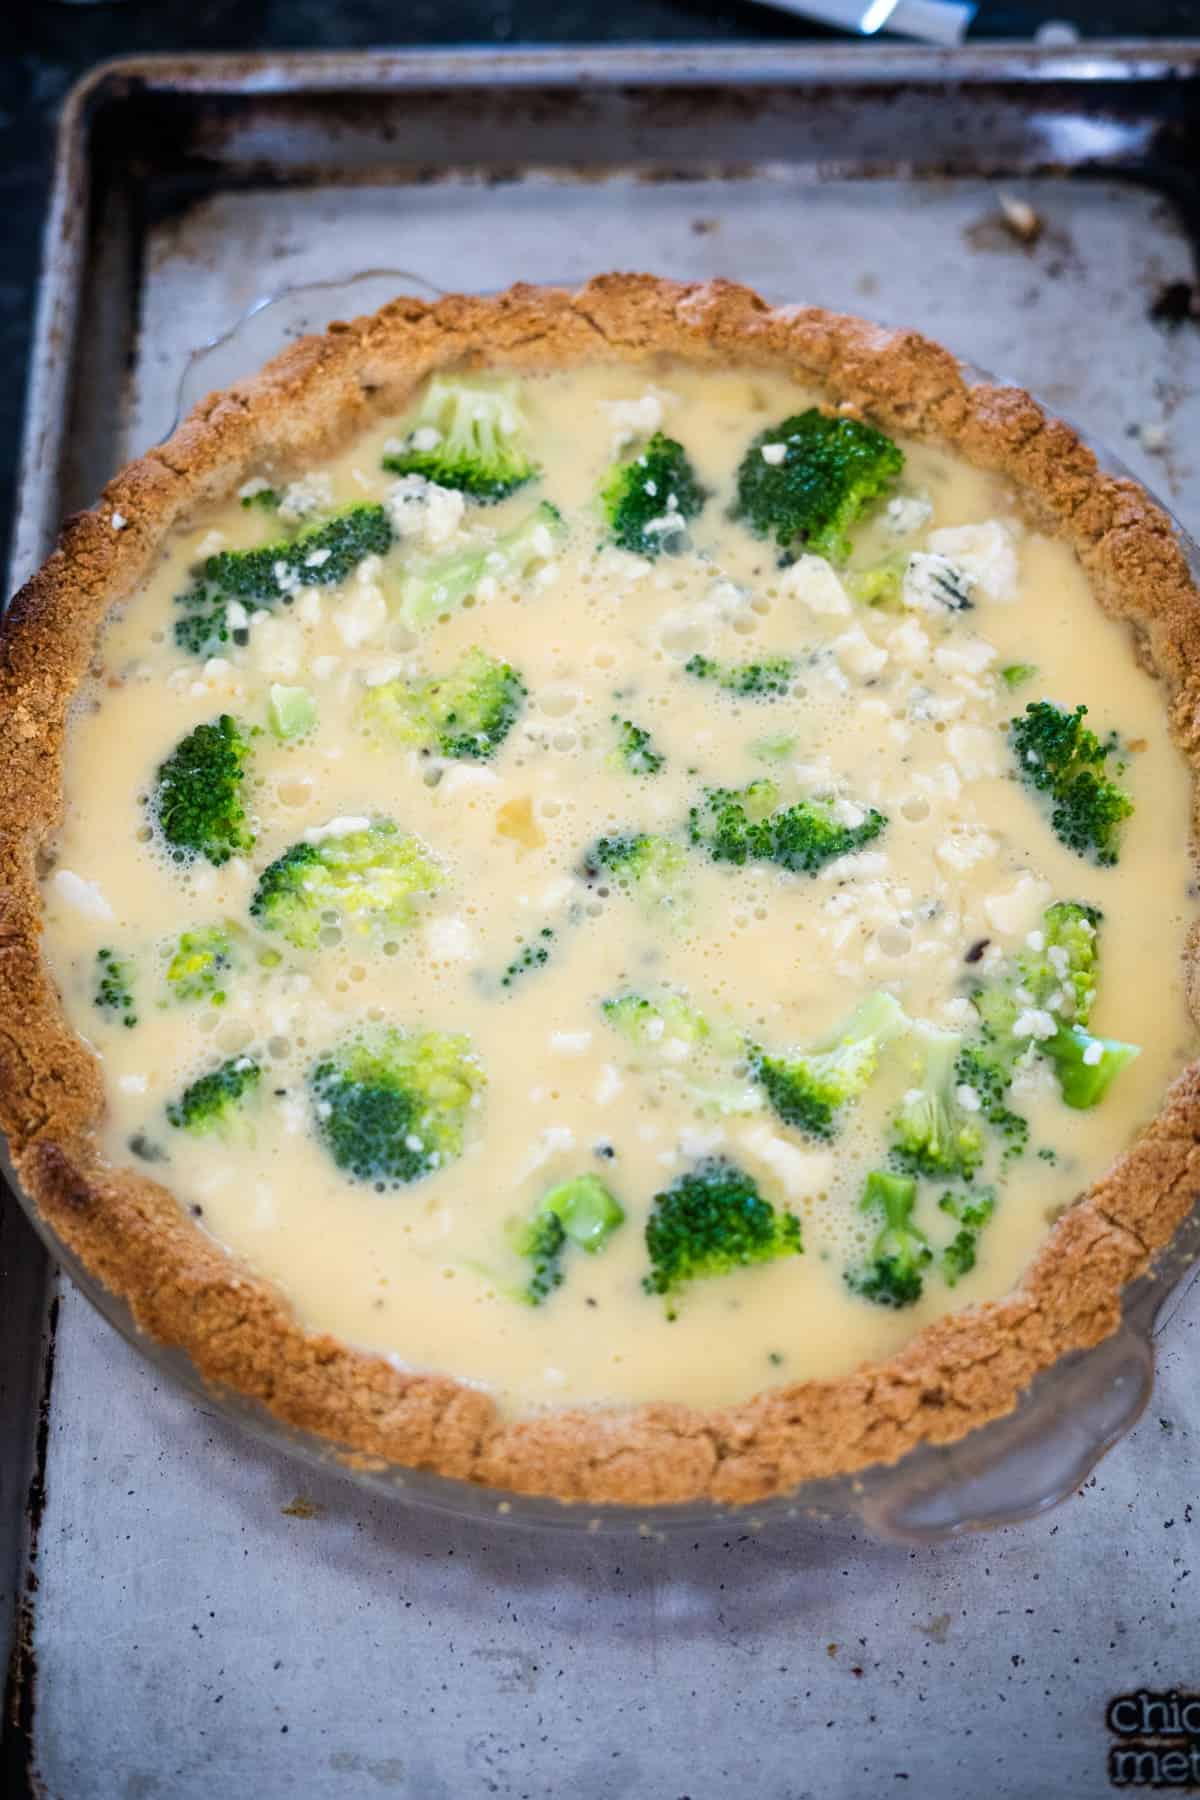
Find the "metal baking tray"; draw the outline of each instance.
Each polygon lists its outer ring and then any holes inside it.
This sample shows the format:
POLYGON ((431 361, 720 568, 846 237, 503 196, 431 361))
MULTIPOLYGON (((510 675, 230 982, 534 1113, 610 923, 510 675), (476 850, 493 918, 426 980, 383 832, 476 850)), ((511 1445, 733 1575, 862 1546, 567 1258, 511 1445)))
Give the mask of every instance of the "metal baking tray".
MULTIPOLYGON (((167 1385, 103 1325, 9 1207, 0 1217, 0 1561, 17 1601, 0 1789, 83 1800, 119 1792, 188 1796, 252 1784, 261 1795, 529 1793, 722 1795, 738 1779, 765 1795, 852 1794, 903 1772, 936 1798, 960 1793, 964 1766, 947 1746, 970 1726, 970 1765, 1001 1796, 1093 1794, 1104 1781, 1103 1695, 1147 1683, 1186 1685, 1200 1644, 1192 1614, 1172 1625, 1191 1499, 1187 1442, 1200 1417, 1181 1351, 1200 1318, 1194 1289, 1160 1331, 1155 1410, 1089 1480, 1087 1500, 1017 1534, 906 1551, 795 1519, 757 1536, 745 1520, 701 1541, 507 1536, 488 1523, 398 1509, 235 1432, 204 1401, 167 1385), (1087 1578, 1097 1539, 1130 1517, 1154 1522, 1123 1543, 1121 1594, 1087 1578), (910 1695, 937 1686, 939 1737, 917 1741, 910 1695), (697 1696, 711 1723, 707 1748, 694 1749, 697 1696), (1030 1596, 1054 1549, 1054 1592, 1030 1596)), ((184 397, 257 363, 282 334, 324 323, 347 278, 384 264, 418 292, 579 278, 606 266, 743 276, 772 297, 833 305, 926 329, 981 366, 1022 381, 1112 445, 1194 526, 1200 518, 1200 333, 1156 321, 1195 281, 1200 49, 1163 43, 1039 51, 1004 46, 943 53, 880 47, 484 52, 132 60, 102 68, 70 98, 60 134, 14 540, 13 585, 43 556, 59 517, 90 498, 108 473, 168 430, 184 397), (1032 203, 1043 230, 1028 244, 1003 223, 1002 195, 1032 203)), ((1155 1293, 1145 1289, 1114 1352, 1114 1417, 1064 1467, 1078 1479, 1147 1393, 1155 1293)), ((942 1532, 935 1486, 910 1539, 942 1532)))

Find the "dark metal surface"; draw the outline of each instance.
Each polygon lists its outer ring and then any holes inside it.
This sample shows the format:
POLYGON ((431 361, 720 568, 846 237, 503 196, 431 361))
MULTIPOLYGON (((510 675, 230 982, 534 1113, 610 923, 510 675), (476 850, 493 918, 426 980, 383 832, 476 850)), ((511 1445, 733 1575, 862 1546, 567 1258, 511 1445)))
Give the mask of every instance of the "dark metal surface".
MULTIPOLYGON (((463 173, 501 187, 540 167, 585 184, 626 169, 643 181, 747 181, 779 168, 812 180, 908 176, 926 185, 945 176, 1014 176, 1054 170, 1152 185, 1190 225, 1200 153, 1200 50, 1163 43, 1041 55, 994 45, 949 56, 920 50, 736 49, 233 57, 130 61, 101 70, 71 97, 62 126, 38 320, 14 549, 14 576, 23 577, 44 554, 59 516, 90 499, 111 470, 125 400, 124 379, 137 339, 146 234, 216 195, 271 184, 302 191, 332 183, 428 186, 463 173)), ((10 1626, 14 1594, 31 1627, 38 1519, 52 1406, 45 1311, 54 1304, 31 1233, 4 1196, 0 1205, 0 1573, 7 1585, 10 1626)), ((32 1756, 33 1630, 18 1633, 0 1771, 0 1792, 20 1795, 18 1771, 32 1756)))

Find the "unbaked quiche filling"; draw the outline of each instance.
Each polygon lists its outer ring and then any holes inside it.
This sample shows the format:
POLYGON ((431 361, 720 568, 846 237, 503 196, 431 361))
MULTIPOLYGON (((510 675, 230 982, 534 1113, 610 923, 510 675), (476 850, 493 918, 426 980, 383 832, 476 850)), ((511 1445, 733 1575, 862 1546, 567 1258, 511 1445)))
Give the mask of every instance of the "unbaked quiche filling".
POLYGON ((488 1389, 514 1411, 570 1402, 735 1402, 778 1382, 837 1375, 889 1354, 936 1316, 1012 1290, 1053 1221, 1130 1143, 1193 1048, 1177 957, 1189 915, 1189 785, 1154 683, 1094 600, 1072 551, 1026 525, 1006 484, 929 445, 890 440, 778 375, 663 368, 654 374, 606 366, 522 378, 435 376, 411 407, 321 468, 257 470, 235 498, 169 544, 152 579, 109 623, 68 733, 64 817, 44 883, 46 951, 70 1016, 105 1071, 104 1152, 156 1175, 232 1257, 278 1286, 307 1327, 488 1389))

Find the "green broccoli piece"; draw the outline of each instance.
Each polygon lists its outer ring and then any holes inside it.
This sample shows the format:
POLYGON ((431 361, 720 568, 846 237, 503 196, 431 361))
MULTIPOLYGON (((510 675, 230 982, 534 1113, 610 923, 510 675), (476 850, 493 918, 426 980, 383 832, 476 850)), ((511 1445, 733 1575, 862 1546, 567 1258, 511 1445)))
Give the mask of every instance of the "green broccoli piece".
POLYGON ((604 1249, 615 1230, 625 1221, 624 1209, 602 1180, 590 1172, 557 1184, 542 1197, 530 1220, 519 1222, 510 1237, 515 1251, 533 1263, 533 1270, 522 1297, 534 1306, 542 1303, 564 1280, 563 1255, 573 1244, 592 1256, 604 1249))
POLYGON ((277 489, 267 485, 263 485, 252 492, 243 494, 241 498, 241 506, 247 510, 257 508, 266 511, 277 511, 281 502, 281 495, 277 489))
POLYGON ((681 914, 686 910, 687 897, 684 885, 687 869, 687 853, 681 845, 664 836, 646 833, 629 833, 600 838, 586 852, 583 861, 583 874, 593 884, 605 874, 617 888, 637 896, 644 908, 652 912, 662 908, 681 914))
POLYGON ((185 736, 157 770, 150 809, 175 862, 190 862, 201 855, 218 867, 253 845, 255 837, 248 824, 242 798, 248 745, 236 720, 224 713, 215 720, 198 726, 185 736))
POLYGON ((552 927, 542 927, 533 941, 526 943, 505 969, 500 982, 502 988, 511 989, 524 974, 546 964, 551 954, 550 946, 556 935, 552 927))
POLYGON ((1102 742, 1083 722, 1088 709, 1081 705, 1071 713, 1049 701, 1030 702, 1024 714, 1009 722, 1010 738, 1018 771, 1025 784, 1050 798, 1050 825, 1061 841, 1076 853, 1106 867, 1118 861, 1121 824, 1134 811, 1131 797, 1108 776, 1108 761, 1120 748, 1114 734, 1102 742))
POLYGON ((382 467, 397 474, 416 474, 442 487, 456 489, 480 503, 497 503, 533 479, 540 472, 529 456, 525 441, 527 426, 521 407, 519 384, 515 379, 473 379, 465 376, 436 374, 430 378, 401 448, 384 455, 382 467))
POLYGON ((223 982, 225 974, 235 965, 234 945, 228 930, 223 927, 210 927, 199 931, 183 933, 167 968, 167 981, 175 999, 186 1002, 201 1000, 216 1006, 223 1005, 227 997, 223 982))
POLYGON ((1066 1104, 1083 1110, 1100 1103, 1116 1075, 1139 1054, 1139 1047, 1116 1040, 1097 1038, 1087 1031, 1098 979, 1098 929, 1102 916, 1097 909, 1075 902, 1057 902, 1045 911, 1039 947, 1025 946, 1009 964, 1003 965, 970 995, 983 1026, 984 1043, 977 1055, 987 1065, 993 1082, 1008 1082, 1027 1041, 1013 1034, 1021 1013, 1031 1006, 1050 1012, 1058 1021, 1054 1035, 1032 1040, 1038 1053, 1051 1062, 1066 1104))
POLYGON ((683 446, 657 431, 638 454, 612 467, 599 494, 612 542, 624 550, 653 559, 664 551, 671 552, 682 546, 687 522, 699 514, 706 498, 683 446))
POLYGON ((1089 1109, 1100 1103, 1117 1075, 1140 1054, 1140 1046, 1113 1039, 1096 1037, 1081 1026, 1063 1024, 1052 1037, 1038 1043, 1038 1049, 1051 1063, 1065 1103, 1074 1109, 1089 1109))
POLYGON ((414 919, 414 897, 434 892, 445 878, 417 838, 401 833, 392 820, 376 820, 364 829, 294 844, 266 868, 259 880, 250 904, 250 913, 264 930, 276 932, 300 949, 317 949, 335 916, 341 923, 365 931, 371 928, 403 929, 414 919))
POLYGON ((484 761, 493 756, 510 732, 523 707, 527 689, 516 669, 476 647, 467 651, 449 675, 407 680, 399 677, 368 690, 360 706, 360 718, 368 728, 398 744, 434 750, 447 759, 484 761))
POLYGON ((784 807, 779 806, 780 790, 775 782, 761 777, 740 790, 722 788, 706 789, 702 802, 689 810, 689 833, 692 844, 706 848, 713 861, 740 865, 755 861, 772 862, 789 871, 815 875, 826 863, 863 848, 880 834, 887 823, 886 815, 873 808, 864 809, 860 822, 852 826, 836 822, 829 802, 809 799, 784 807))
POLYGON ((654 1197, 645 1232, 651 1271, 643 1278, 644 1291, 666 1297, 668 1319, 677 1317, 677 1295, 690 1281, 724 1275, 736 1269, 803 1252, 800 1221, 788 1211, 779 1212, 762 1197, 754 1180, 726 1158, 706 1157, 654 1197))
POLYGON ((992 1216, 995 1205, 995 1193, 990 1189, 980 1191, 968 1197, 947 1193, 939 1200, 939 1208, 958 1222, 959 1228, 954 1237, 939 1253, 939 1267, 946 1284, 952 1287, 974 1268, 977 1258, 978 1238, 983 1227, 992 1216))
POLYGON ((383 1188, 412 1182, 454 1161, 462 1152, 468 1116, 485 1087, 483 1074, 465 1035, 432 1031, 413 1034, 391 1027, 352 1035, 319 1060, 309 1074, 318 1135, 339 1169, 353 1178, 383 1188))
POLYGON ((539 564, 548 561, 568 530, 562 515, 550 502, 542 501, 523 521, 493 541, 476 543, 465 548, 408 564, 399 584, 399 617, 413 631, 421 631, 480 591, 486 583, 525 581, 539 564))
POLYGON ((873 1170, 867 1178, 860 1206, 863 1212, 882 1216, 883 1225, 873 1243, 865 1266, 846 1272, 846 1281, 851 1290, 876 1304, 897 1309, 917 1303, 923 1291, 923 1271, 933 1258, 927 1239, 912 1218, 918 1186, 912 1178, 873 1170))
POLYGON ((1044 912, 1041 933, 1042 947, 1038 950, 1027 944, 1016 956, 1018 983, 1039 1007, 1045 1005, 1053 996, 1058 1002, 1055 1011, 1064 1012, 1077 1024, 1086 1026, 1095 997, 1098 974, 1098 930, 1103 915, 1098 909, 1078 902, 1055 902, 1044 912))
POLYGON ((867 568, 847 573, 844 580, 854 597, 863 604, 888 610, 896 608, 900 603, 904 580, 910 560, 907 555, 895 555, 867 568))
POLYGON ((757 760, 768 763, 777 763, 785 761, 794 754, 799 741, 796 734, 776 734, 763 737, 753 741, 748 746, 749 754, 757 760))
POLYGON ((268 696, 268 721, 273 734, 283 743, 306 736, 316 724, 318 711, 315 699, 309 690, 303 687, 271 684, 268 696))
POLYGON ((697 679, 714 683, 726 691, 741 697, 770 699, 788 694, 795 671, 795 663, 786 656, 775 656, 739 664, 723 664, 697 652, 684 665, 685 672, 697 679))
POLYGON ((133 992, 133 969, 131 963, 117 955, 115 951, 108 947, 97 950, 95 961, 95 982, 93 1002, 97 1009, 119 1014, 123 1027, 132 1029, 138 1022, 133 992))
POLYGON ((775 539, 785 561, 792 561, 802 548, 840 564, 850 556, 850 530, 872 502, 887 492, 903 470, 904 456, 896 444, 875 428, 849 416, 827 414, 812 408, 760 433, 750 444, 738 470, 735 516, 744 519, 758 536, 775 539))
POLYGON ((609 721, 617 727, 617 745, 610 760, 612 766, 638 776, 650 776, 658 773, 666 764, 666 755, 655 748, 649 731, 628 720, 623 720, 614 713, 609 721))
POLYGON ((602 1010, 606 1021, 638 1051, 662 1051, 664 1046, 682 1044, 692 1050, 710 1038, 710 1028, 706 1019, 684 999, 677 995, 668 993, 655 1001, 640 993, 630 992, 602 1001, 602 1010))
POLYGON ((1027 683, 1036 677, 1038 671, 1037 666, 1030 663, 1018 662, 1003 667, 1000 672, 1003 680, 1010 689, 1014 689, 1027 683))
POLYGON ((220 1066, 190 1084, 178 1100, 167 1103, 166 1114, 170 1124, 198 1136, 217 1134, 224 1136, 238 1135, 244 1131, 244 1105, 257 1089, 261 1073, 259 1066, 250 1056, 239 1055, 222 1062, 220 1066))
POLYGON ((817 1138, 828 1139, 835 1134, 838 1112, 845 1104, 862 1096, 876 1073, 884 1049, 908 1028, 908 1018, 897 1000, 884 991, 865 998, 838 1031, 802 1052, 773 1057, 752 1042, 747 1047, 751 1076, 759 1083, 779 1118, 786 1124, 817 1138))
POLYGON ((1017 1046, 1011 1037, 1007 1042, 991 1037, 986 1030, 981 1040, 964 1045, 958 1056, 955 1073, 956 1085, 968 1086, 979 1097, 981 1115, 997 1136, 1004 1163, 1023 1154, 1027 1146, 1029 1130, 1027 1121, 1008 1106, 1007 1100, 1013 1077, 1017 1046))
POLYGON ((924 1063, 920 1085, 905 1094, 892 1126, 892 1160, 905 1174, 947 1179, 970 1180, 984 1155, 984 1136, 978 1114, 964 1108, 958 1096, 957 1070, 962 1041, 957 1034, 926 1029, 921 1034, 924 1063))
POLYGON ((383 505, 361 502, 287 540, 255 549, 220 551, 207 558, 192 587, 175 599, 182 612, 173 625, 178 647, 201 658, 218 654, 229 641, 246 643, 245 627, 229 627, 229 602, 256 609, 289 604, 299 587, 338 585, 370 554, 384 555, 391 548, 395 535, 383 505))

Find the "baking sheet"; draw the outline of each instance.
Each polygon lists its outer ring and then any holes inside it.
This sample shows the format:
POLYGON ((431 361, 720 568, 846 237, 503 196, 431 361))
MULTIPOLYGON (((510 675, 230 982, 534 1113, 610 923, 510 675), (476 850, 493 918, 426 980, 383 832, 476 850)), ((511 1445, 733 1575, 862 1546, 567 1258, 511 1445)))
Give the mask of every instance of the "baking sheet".
MULTIPOLYGON (((942 1800, 984 1780, 998 1800, 1105 1792, 1105 1702, 1121 1690, 1194 1685, 1200 1634, 1193 1596, 1197 1289, 1180 1299, 1164 1331, 1152 1410, 1071 1503, 1028 1527, 912 1553, 798 1525, 665 1542, 574 1540, 449 1521, 384 1503, 267 1452, 161 1381, 57 1279, 56 1361, 37 1473, 45 1484, 6 1769, 56 1800, 252 1791, 261 1796, 463 1795, 722 1796, 736 1784, 763 1796, 855 1796, 900 1784, 942 1800)), ((986 58, 990 112, 976 93, 974 157, 986 175, 896 174, 934 91, 944 94, 937 141, 973 64, 925 60, 872 51, 853 65, 879 85, 853 122, 833 79, 842 63, 808 51, 764 69, 700 56, 704 84, 653 102, 646 83, 697 83, 697 60, 642 52, 588 59, 532 60, 417 58, 355 60, 353 106, 315 98, 320 70, 263 59, 253 89, 275 97, 266 110, 228 110, 235 71, 159 78, 153 104, 177 107, 170 166, 100 183, 95 163, 75 169, 94 227, 80 287, 50 283, 60 336, 35 402, 18 556, 36 561, 48 518, 169 427, 187 354, 269 293, 386 262, 444 287, 497 288, 512 279, 575 279, 602 267, 647 267, 685 277, 737 272, 769 293, 921 326, 982 366, 1031 386, 1121 452, 1195 529, 1200 523, 1200 334, 1152 325, 1146 310, 1164 282, 1192 277, 1192 253, 1178 207, 1137 180, 1033 173, 1054 148, 1116 146, 1140 162, 1162 128, 1148 99, 1139 123, 1135 80, 1159 81, 1166 52, 1127 55, 1120 105, 1075 75, 1038 86, 1026 60, 986 58), (1025 249, 996 220, 1000 191, 1030 199, 1046 223, 1038 245, 1025 249), (425 96, 451 78, 458 95, 443 117, 425 96)))

